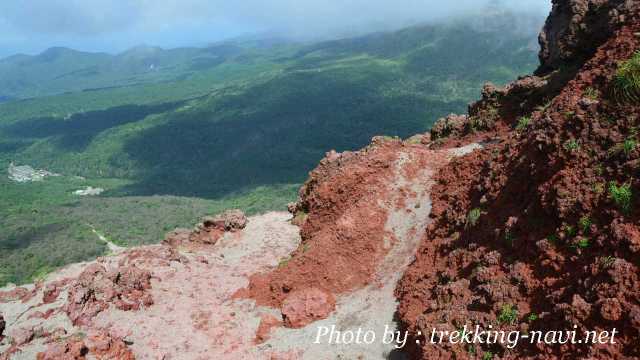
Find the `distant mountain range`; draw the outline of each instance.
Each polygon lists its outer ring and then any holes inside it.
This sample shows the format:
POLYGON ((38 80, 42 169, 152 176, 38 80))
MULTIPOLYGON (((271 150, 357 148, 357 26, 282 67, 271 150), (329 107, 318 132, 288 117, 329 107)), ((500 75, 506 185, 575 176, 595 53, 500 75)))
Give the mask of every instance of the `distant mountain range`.
MULTIPOLYGON (((218 43, 202 48, 192 47, 169 49, 143 45, 132 48, 117 55, 85 52, 62 47, 52 47, 37 55, 19 54, 0 59, 0 102, 11 100, 53 95, 64 93, 180 80, 227 62, 246 62, 257 56, 272 55, 275 49, 301 48, 300 54, 319 49, 349 51, 354 53, 358 51, 385 56, 396 56, 422 44, 445 25, 414 27, 396 32, 374 34, 346 40, 328 41, 312 45, 304 45, 277 37, 266 38, 246 37, 218 43)), ((516 14, 493 10, 481 17, 471 17, 458 20, 458 25, 464 22, 469 29, 479 32, 495 33, 504 31, 512 35, 530 37, 537 32, 542 20, 536 16, 516 14)), ((537 44, 533 40, 530 44, 532 50, 537 49, 537 44)))
POLYGON ((0 99, 25 98, 50 95, 62 93, 113 87, 137 85, 150 82, 171 81, 185 75, 218 65, 243 52, 242 48, 233 44, 224 44, 203 49, 195 48, 183 48, 168 50, 146 46, 136 47, 117 55, 83 52, 61 47, 51 48, 36 56, 16 55, 0 60, 0 99))

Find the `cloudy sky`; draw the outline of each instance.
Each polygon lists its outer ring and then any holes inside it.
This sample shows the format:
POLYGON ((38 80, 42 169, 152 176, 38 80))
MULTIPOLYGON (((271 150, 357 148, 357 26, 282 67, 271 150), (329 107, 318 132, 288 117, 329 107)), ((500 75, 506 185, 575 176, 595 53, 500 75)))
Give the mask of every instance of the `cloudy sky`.
POLYGON ((166 47, 201 45, 232 37, 265 32, 274 33, 297 38, 313 38, 334 37, 374 30, 390 29, 412 23, 429 21, 481 10, 491 2, 495 6, 506 7, 521 11, 548 12, 551 0, 0 0, 0 56, 18 53, 36 53, 52 46, 66 46, 82 50, 117 52, 139 44, 145 44, 166 47))

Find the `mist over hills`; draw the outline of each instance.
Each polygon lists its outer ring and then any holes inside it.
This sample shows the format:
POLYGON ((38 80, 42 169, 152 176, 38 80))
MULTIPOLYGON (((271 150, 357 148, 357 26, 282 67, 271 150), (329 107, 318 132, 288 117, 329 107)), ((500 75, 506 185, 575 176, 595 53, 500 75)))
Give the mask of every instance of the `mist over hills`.
MULTIPOLYGON (((351 52, 366 51, 367 43, 373 52, 388 52, 393 50, 389 43, 383 43, 381 48, 375 49, 378 41, 390 41, 399 40, 407 46, 417 45, 419 38, 414 39, 412 44, 403 41, 403 30, 395 32, 379 32, 358 37, 347 37, 342 40, 302 41, 273 32, 248 36, 241 36, 228 40, 216 42, 205 47, 184 47, 168 49, 147 45, 140 45, 115 54, 80 51, 65 47, 52 47, 36 55, 17 54, 0 59, 0 99, 21 99, 103 88, 137 85, 153 82, 164 82, 183 79, 226 62, 247 61, 253 57, 273 55, 278 50, 300 48, 304 51, 321 47, 330 48, 355 46, 351 52)), ((537 49, 537 43, 531 35, 537 33, 543 20, 543 16, 533 13, 511 12, 495 6, 486 8, 482 15, 452 17, 436 22, 411 27, 411 29, 426 29, 430 27, 467 26, 480 33, 487 33, 505 31, 510 34, 530 38, 532 51, 537 49)))

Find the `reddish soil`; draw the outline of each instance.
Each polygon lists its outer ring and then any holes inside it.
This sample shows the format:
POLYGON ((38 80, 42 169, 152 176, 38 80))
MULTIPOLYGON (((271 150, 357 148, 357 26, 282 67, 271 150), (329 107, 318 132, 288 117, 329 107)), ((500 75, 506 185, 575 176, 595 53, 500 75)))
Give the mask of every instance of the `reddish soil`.
POLYGON ((532 123, 530 128, 500 136, 500 141, 447 166, 437 175, 433 193, 433 222, 429 227, 417 256, 395 291, 400 303, 398 315, 403 327, 423 343, 409 350, 413 358, 432 359, 469 358, 488 356, 509 359, 534 358, 589 358, 606 359, 639 358, 640 300, 639 194, 640 152, 637 147, 624 154, 619 144, 630 138, 637 137, 640 109, 638 104, 620 102, 612 96, 611 81, 620 61, 628 60, 640 47, 640 26, 635 24, 623 28, 601 46, 549 104, 531 113, 522 108, 521 115, 531 115, 532 123), (428 345, 418 333, 429 334, 432 328, 452 331, 465 326, 511 330, 572 330, 575 324, 578 331, 618 329, 616 344, 597 345, 569 344, 552 346, 523 344, 512 350, 500 345, 428 345), (634 195, 629 210, 624 212, 607 193, 610 182, 630 184, 634 195), (507 324, 497 319, 506 306, 515 310, 517 319, 507 324), (478 208, 482 213, 474 226, 468 219, 471 210, 478 208))
POLYGON ((394 167, 401 145, 400 141, 382 141, 358 153, 329 154, 311 174, 309 179, 300 191, 301 199, 297 205, 297 216, 306 217, 301 227, 302 245, 289 260, 273 272, 251 276, 249 288, 238 295, 254 298, 259 304, 280 308, 289 293, 311 287, 315 287, 332 294, 339 294, 369 284, 377 265, 388 251, 384 247, 385 225, 387 221, 387 212, 384 206, 374 205, 386 202, 389 195, 386 190, 394 175, 394 167))

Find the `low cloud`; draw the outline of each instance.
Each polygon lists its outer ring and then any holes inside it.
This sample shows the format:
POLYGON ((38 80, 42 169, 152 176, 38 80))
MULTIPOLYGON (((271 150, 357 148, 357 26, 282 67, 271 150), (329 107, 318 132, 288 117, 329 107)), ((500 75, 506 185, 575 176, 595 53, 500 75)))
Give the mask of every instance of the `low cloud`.
POLYGON ((228 34, 256 31, 274 31, 294 37, 323 37, 335 34, 389 29, 407 24, 432 20, 481 10, 490 5, 524 11, 548 12, 551 0, 458 0, 454 1, 428 0, 241 0, 234 1, 224 0, 45 0, 11 1, 0 2, 0 29, 9 37, 50 39, 71 38, 102 39, 129 38, 140 43, 154 40, 154 34, 165 32, 185 33, 185 29, 211 32, 211 34, 198 34, 197 38, 202 38, 206 35, 212 40, 228 34))

